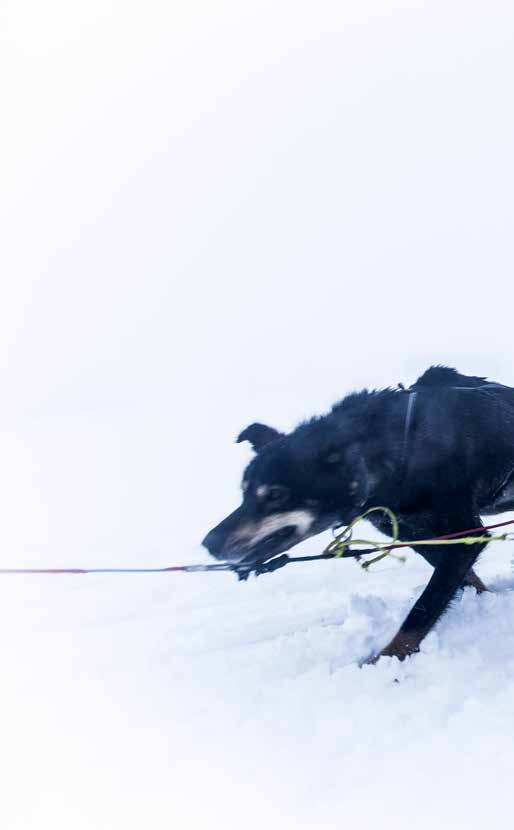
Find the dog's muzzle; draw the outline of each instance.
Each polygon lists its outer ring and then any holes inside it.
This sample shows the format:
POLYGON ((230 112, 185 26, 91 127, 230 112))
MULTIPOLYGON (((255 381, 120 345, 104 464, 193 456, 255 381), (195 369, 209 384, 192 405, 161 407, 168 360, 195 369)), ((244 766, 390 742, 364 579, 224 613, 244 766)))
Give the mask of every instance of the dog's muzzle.
POLYGON ((209 532, 202 543, 212 557, 222 560, 238 562, 262 561, 286 549, 299 541, 296 526, 286 526, 271 533, 254 545, 227 545, 226 535, 216 527, 209 532))
POLYGON ((305 510, 298 510, 273 514, 257 520, 248 517, 240 508, 228 517, 207 534, 203 543, 211 555, 218 559, 235 562, 246 561, 263 561, 290 548, 309 535, 314 519, 311 513, 305 510))

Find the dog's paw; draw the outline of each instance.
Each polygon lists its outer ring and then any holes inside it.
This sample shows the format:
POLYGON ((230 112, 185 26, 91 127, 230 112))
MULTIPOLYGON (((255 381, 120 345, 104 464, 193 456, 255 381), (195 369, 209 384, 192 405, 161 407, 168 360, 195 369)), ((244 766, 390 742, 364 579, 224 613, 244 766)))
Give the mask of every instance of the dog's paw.
POLYGON ((372 654, 360 660, 359 660, 358 664, 359 668, 363 668, 364 666, 371 665, 375 665, 382 655, 382 652, 377 654, 372 654))
POLYGON ((401 662, 407 658, 419 652, 421 638, 414 633, 406 633, 399 631, 391 641, 380 653, 376 659, 379 657, 395 657, 401 662))
MULTIPOLYGON (((394 684, 399 684, 404 679, 404 671, 401 664, 395 660, 392 661, 386 660, 385 665, 381 665, 381 670, 385 669, 385 675, 389 677, 389 681, 394 684)), ((387 654, 384 650, 376 654, 372 654, 358 662, 358 665, 361 669, 367 666, 373 666, 380 662, 381 664, 385 662, 380 659, 390 657, 393 655, 387 654)))

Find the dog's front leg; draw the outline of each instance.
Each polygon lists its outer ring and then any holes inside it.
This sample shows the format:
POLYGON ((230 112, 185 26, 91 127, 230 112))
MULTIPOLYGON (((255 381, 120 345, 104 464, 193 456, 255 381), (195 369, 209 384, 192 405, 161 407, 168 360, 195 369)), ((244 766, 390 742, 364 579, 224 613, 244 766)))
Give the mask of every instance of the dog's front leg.
MULTIPOLYGON (((422 547, 418 546, 414 546, 414 550, 419 554, 434 568, 435 568, 440 561, 442 552, 444 553, 445 548, 443 547, 436 548, 431 546, 422 547)), ((489 590, 475 571, 471 568, 462 583, 464 587, 473 587, 478 594, 485 592, 489 590)))
MULTIPOLYGON (((440 546, 441 556, 425 589, 415 604, 397 633, 388 645, 370 662, 374 662, 381 656, 396 656, 401 660, 419 650, 420 643, 445 610, 458 589, 462 586, 476 559, 486 543, 478 543, 474 545, 458 545, 440 546)), ((445 530, 434 532, 433 536, 442 535, 449 528, 455 529, 478 526, 481 522, 477 517, 465 519, 461 516, 459 522, 452 527, 452 522, 445 523, 445 530)), ((416 546, 415 549, 422 553, 424 546, 416 546)))

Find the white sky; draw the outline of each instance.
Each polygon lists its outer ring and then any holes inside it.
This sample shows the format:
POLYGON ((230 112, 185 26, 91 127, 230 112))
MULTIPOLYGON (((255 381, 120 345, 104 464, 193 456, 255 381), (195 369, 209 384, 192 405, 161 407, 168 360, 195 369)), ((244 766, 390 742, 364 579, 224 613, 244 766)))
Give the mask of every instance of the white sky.
MULTIPOLYGON (((0 322, 1 417, 11 430, 22 419, 116 409, 123 425, 137 412, 156 421, 148 438, 175 468, 155 489, 194 488, 193 501, 202 503, 200 521, 208 523, 226 509, 226 486, 234 497, 243 455, 229 443, 247 420, 268 419, 283 427, 324 408, 354 386, 408 382, 429 363, 441 361, 514 383, 512 307, 513 112, 511 101, 513 9, 510 3, 418 2, 272 2, 228 3, 36 2, 2 3, 1 213, 3 228, 0 322)), ((125 438, 133 446, 141 437, 129 428, 125 438)), ((70 465, 66 477, 80 476, 76 465, 70 465)), ((142 494, 130 484, 135 505, 142 494)), ((102 471, 99 461, 88 487, 102 471)))

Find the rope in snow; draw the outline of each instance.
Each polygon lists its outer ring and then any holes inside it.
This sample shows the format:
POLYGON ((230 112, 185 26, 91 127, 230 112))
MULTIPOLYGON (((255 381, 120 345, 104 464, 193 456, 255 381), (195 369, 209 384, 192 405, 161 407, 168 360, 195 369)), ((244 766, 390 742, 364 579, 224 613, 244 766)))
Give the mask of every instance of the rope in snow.
MULTIPOLYGON (((373 564, 391 554, 392 550, 420 545, 440 545, 488 543, 492 541, 506 541, 514 539, 514 533, 506 533, 499 535, 470 535, 514 524, 512 520, 443 535, 429 539, 409 541, 402 541, 398 539, 399 528, 398 521, 393 511, 386 507, 381 506, 371 508, 358 516, 333 539, 322 553, 317 555, 292 557, 283 554, 264 562, 251 562, 186 565, 151 568, 6 568, 0 569, 0 575, 17 574, 45 574, 49 575, 66 574, 128 574, 185 572, 192 573, 234 571, 241 580, 246 580, 253 571, 256 575, 275 571, 290 563, 331 559, 354 558, 359 559, 363 556, 379 552, 377 556, 361 565, 366 571, 373 564), (356 524, 373 512, 383 512, 391 522, 393 542, 387 543, 352 538, 353 529, 356 524), (358 547, 352 551, 352 546, 369 545, 367 548, 358 547)), ((407 558, 399 556, 400 561, 405 562, 407 558)))
POLYGON ((219 563, 221 564, 203 565, 195 565, 175 566, 152 568, 8 568, 0 569, 0 574, 48 574, 52 575, 59 574, 96 574, 119 573, 160 573, 180 571, 189 572, 195 572, 225 570, 232 569, 228 563, 219 563))

